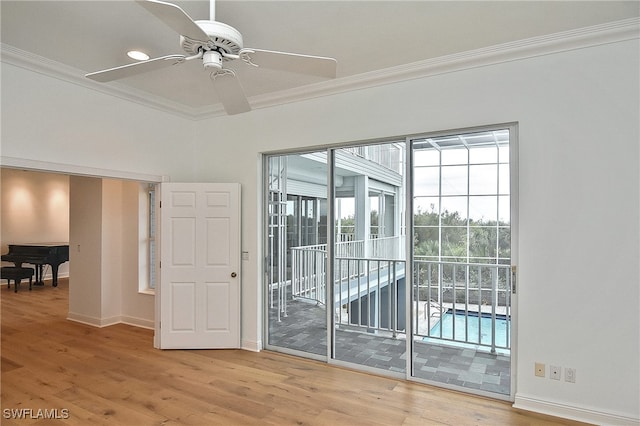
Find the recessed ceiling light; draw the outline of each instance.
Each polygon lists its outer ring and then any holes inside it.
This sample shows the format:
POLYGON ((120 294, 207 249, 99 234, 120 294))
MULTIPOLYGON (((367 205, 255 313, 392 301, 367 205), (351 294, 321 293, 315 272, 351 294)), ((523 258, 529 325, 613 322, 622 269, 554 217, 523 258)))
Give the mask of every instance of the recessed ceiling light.
POLYGON ((130 58, 141 61, 149 60, 149 56, 145 53, 140 51, 133 50, 128 52, 127 53, 127 54, 130 58))

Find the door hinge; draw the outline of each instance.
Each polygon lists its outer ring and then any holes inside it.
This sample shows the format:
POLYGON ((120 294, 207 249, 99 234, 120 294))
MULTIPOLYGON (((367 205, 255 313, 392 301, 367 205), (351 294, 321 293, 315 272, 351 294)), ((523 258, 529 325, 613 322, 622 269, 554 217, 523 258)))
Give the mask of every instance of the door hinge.
POLYGON ((512 294, 516 294, 517 274, 517 267, 514 265, 512 265, 511 270, 511 280, 512 294))

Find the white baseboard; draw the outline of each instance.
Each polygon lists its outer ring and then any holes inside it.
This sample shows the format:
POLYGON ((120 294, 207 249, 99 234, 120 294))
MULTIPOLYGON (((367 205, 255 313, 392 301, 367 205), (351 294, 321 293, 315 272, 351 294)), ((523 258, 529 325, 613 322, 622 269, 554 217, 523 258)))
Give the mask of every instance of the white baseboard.
POLYGON ((139 318, 127 316, 122 316, 120 322, 125 324, 142 328, 154 330, 155 328, 155 324, 154 320, 150 320, 139 318))
POLYGON ((260 341, 254 341, 250 340, 242 339, 241 344, 241 349, 250 351, 255 352, 260 352, 262 348, 262 342, 260 341))
POLYGON ((100 328, 122 323, 133 326, 150 329, 154 329, 154 321, 138 318, 126 316, 115 316, 107 318, 97 318, 71 312, 69 312, 67 318, 69 320, 100 328))
POLYGON ((621 414, 599 411, 583 407, 569 405, 522 395, 516 395, 513 407, 519 409, 583 422, 592 424, 617 426, 640 425, 640 418, 636 418, 621 414))
POLYGON ((102 327, 100 318, 92 317, 76 313, 69 312, 66 319, 76 322, 96 327, 102 327))

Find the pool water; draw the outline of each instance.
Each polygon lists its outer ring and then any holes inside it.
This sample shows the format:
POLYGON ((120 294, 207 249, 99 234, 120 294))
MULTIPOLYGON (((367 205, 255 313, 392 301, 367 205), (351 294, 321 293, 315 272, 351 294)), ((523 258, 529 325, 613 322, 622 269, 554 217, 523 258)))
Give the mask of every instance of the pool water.
MULTIPOLYGON (((443 314, 441 318, 430 331, 430 337, 435 338, 440 338, 464 342, 486 345, 491 345, 491 324, 492 322, 490 314, 483 314, 479 317, 477 312, 469 312, 465 318, 465 311, 455 311, 449 310, 443 314), (455 337, 454 334, 454 323, 455 325, 455 337)), ((504 315, 496 315, 495 333, 496 333, 495 343, 497 347, 507 347, 507 338, 510 327, 510 320, 504 315)))

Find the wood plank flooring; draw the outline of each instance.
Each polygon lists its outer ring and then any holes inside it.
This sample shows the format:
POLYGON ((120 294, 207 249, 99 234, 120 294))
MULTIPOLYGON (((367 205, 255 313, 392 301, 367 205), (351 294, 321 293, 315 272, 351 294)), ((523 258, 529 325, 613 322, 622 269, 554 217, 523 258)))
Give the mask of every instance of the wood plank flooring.
POLYGON ((125 325, 117 325, 100 329, 66 320, 68 305, 68 279, 61 279, 58 287, 35 287, 30 293, 24 284, 17 294, 1 285, 1 425, 49 424, 61 425, 350 425, 571 425, 576 423, 516 410, 507 403, 444 390, 415 383, 356 372, 317 362, 265 351, 258 353, 239 350, 181 350, 161 351, 152 348, 153 331, 125 325))

